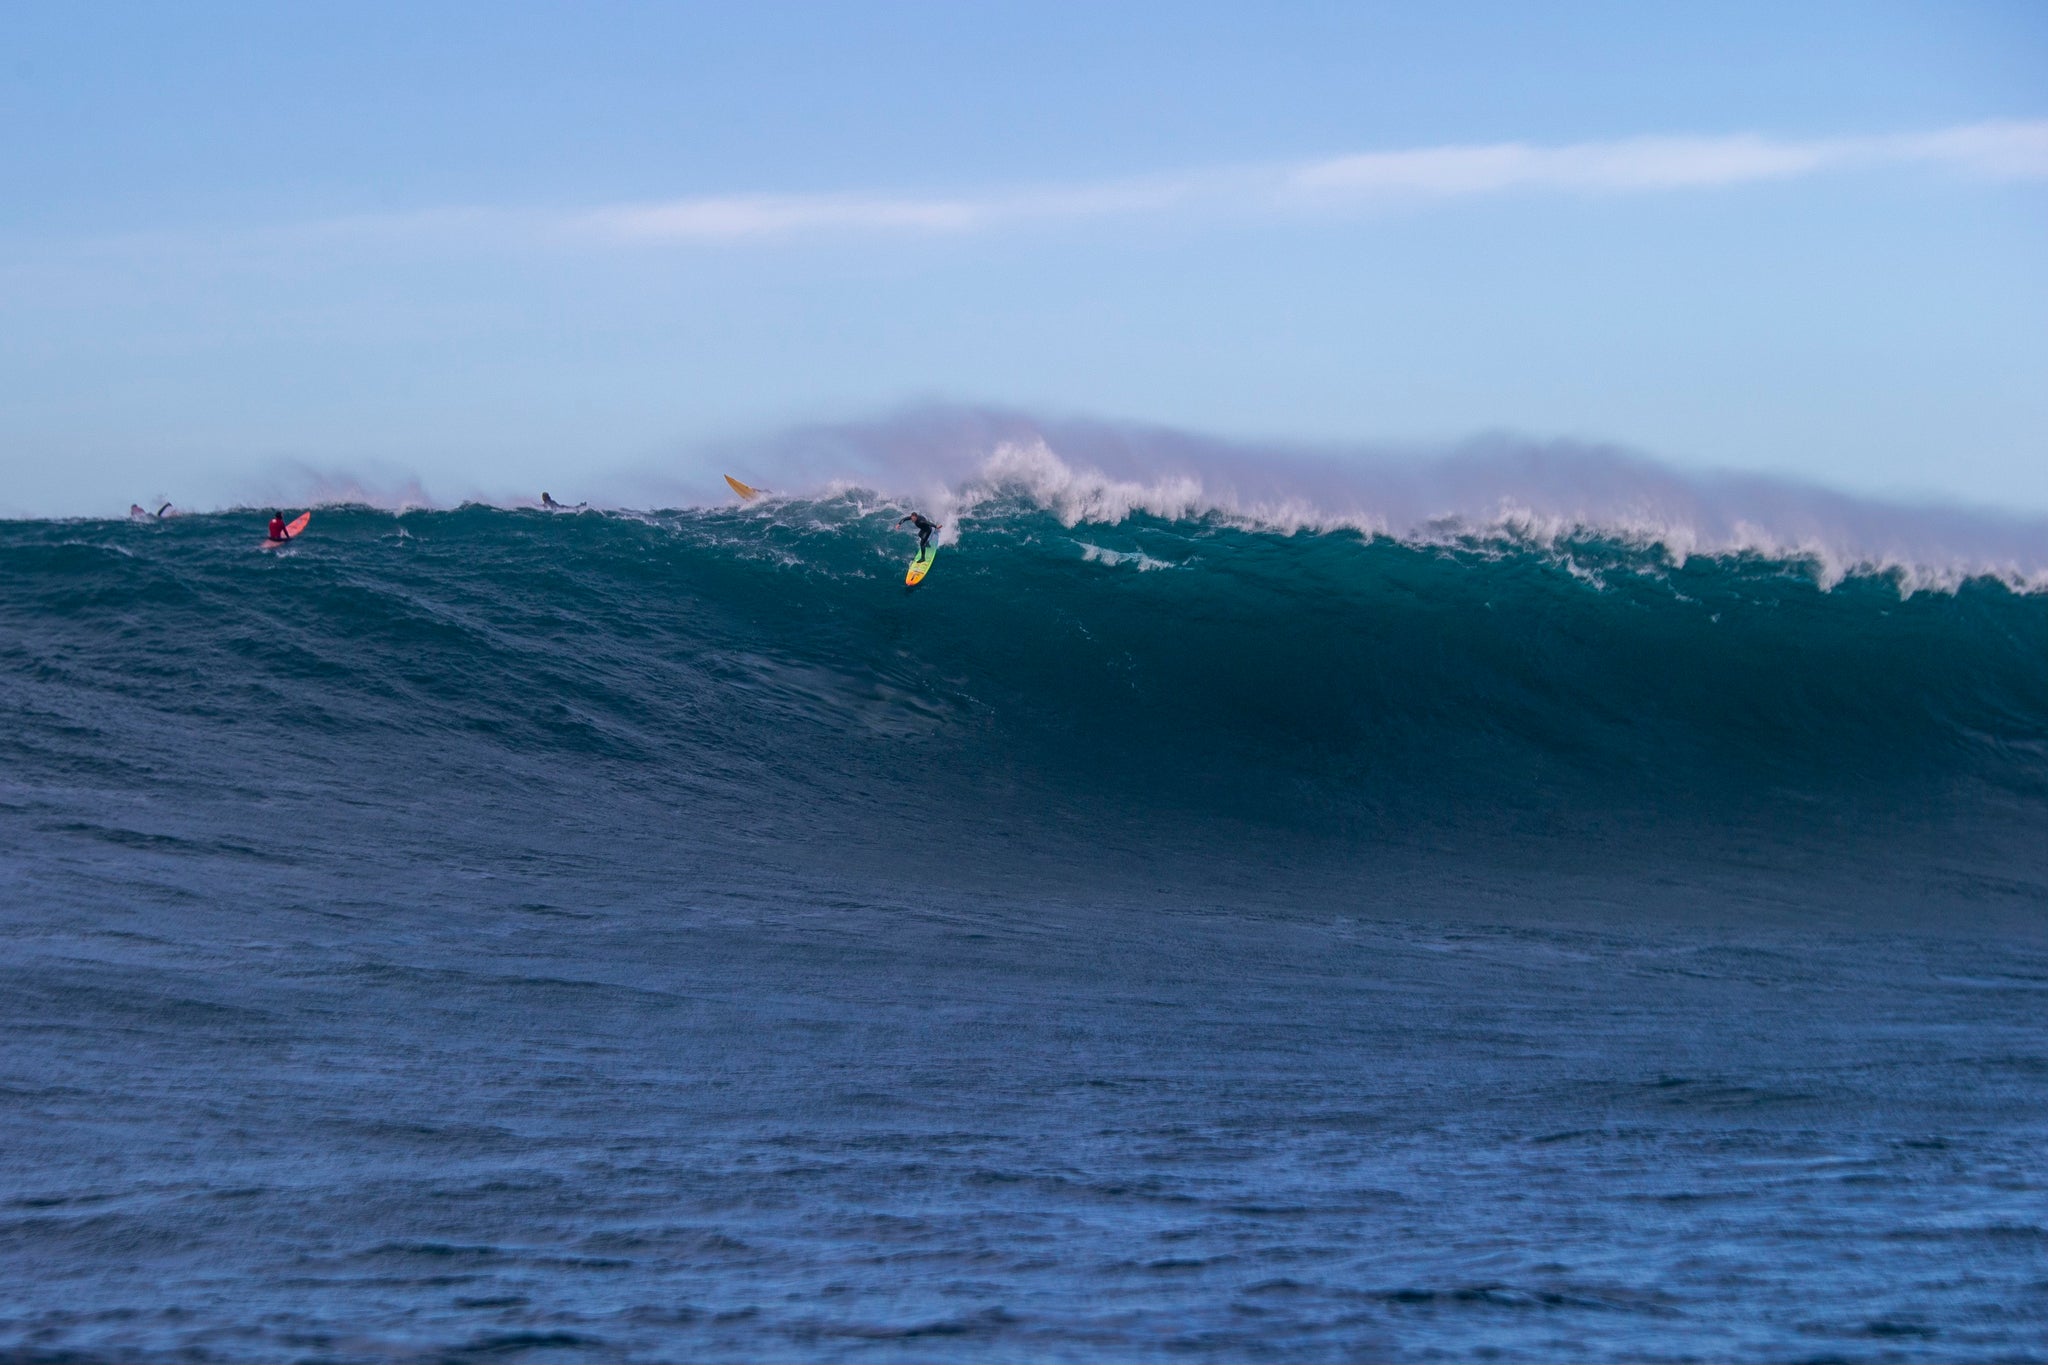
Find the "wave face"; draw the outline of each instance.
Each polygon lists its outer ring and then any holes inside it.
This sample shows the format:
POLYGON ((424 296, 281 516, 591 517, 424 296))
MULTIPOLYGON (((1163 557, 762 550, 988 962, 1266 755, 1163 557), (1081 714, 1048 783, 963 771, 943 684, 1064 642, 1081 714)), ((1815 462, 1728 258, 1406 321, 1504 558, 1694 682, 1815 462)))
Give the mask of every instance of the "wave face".
POLYGON ((322 509, 306 539, 281 554, 259 552, 260 517, 227 513, 149 523, 16 523, 4 526, 10 724, 0 741, 15 782, 44 790, 172 791, 207 801, 262 792, 272 776, 346 797, 353 809, 416 811, 425 794, 559 840, 572 826, 655 841, 694 821, 693 849, 997 870, 1042 857, 1065 869, 1247 859, 1332 872, 1426 861, 1447 849, 1493 861, 1755 856, 1917 856, 2038 887, 2048 809, 2048 599, 1983 576, 1915 592, 1906 572, 1739 551, 1682 553, 1614 529, 1443 526, 1424 536, 1276 526, 1214 506, 1173 517, 1033 484, 1014 472, 952 491, 943 550, 926 587, 905 591, 898 503, 861 490, 657 515, 322 509))

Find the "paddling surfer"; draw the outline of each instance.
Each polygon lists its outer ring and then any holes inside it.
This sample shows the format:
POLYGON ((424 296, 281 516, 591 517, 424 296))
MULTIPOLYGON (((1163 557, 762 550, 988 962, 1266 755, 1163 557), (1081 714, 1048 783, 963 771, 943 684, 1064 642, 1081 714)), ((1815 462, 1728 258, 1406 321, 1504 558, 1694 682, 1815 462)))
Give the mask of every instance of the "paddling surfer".
POLYGON ((906 522, 913 523, 918 534, 919 540, 918 558, 923 559, 928 552, 931 535, 943 525, 932 522, 920 513, 914 511, 899 519, 895 526, 900 527, 906 522))

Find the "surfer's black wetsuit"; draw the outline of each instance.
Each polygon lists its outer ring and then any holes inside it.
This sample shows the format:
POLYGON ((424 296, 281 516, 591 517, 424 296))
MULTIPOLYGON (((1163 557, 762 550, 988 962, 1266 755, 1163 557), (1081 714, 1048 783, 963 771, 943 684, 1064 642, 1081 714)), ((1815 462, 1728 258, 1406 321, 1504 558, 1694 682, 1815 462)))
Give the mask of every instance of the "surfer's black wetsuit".
POLYGON ((914 512, 902 518, 895 524, 900 527, 906 520, 914 524, 919 536, 919 558, 923 557, 927 552, 931 535, 943 525, 932 522, 919 513, 914 512))

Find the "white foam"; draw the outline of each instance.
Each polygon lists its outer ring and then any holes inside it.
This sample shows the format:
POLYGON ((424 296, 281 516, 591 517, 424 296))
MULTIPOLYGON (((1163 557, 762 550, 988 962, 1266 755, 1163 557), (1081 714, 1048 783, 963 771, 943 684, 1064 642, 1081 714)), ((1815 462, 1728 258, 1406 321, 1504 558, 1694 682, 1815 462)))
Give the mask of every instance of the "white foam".
POLYGON ((1182 567, 1169 561, 1157 559, 1140 551, 1118 551, 1084 542, 1077 542, 1082 550, 1084 562, 1100 563, 1112 567, 1129 564, 1141 572, 1172 569, 1182 567))
MULTIPOLYGON (((858 519, 918 509, 942 524, 938 544, 955 545, 972 522, 1023 497, 1071 529, 1146 517, 1283 533, 1347 531, 1482 554, 1494 547, 1532 548, 1560 555, 1594 541, 1624 545, 1679 568, 1695 556, 1758 558, 1795 564, 1824 588, 1857 576, 1884 576, 1903 596, 1989 578, 2020 592, 2048 592, 2048 520, 1947 505, 1880 501, 1762 475, 1679 471, 1612 447, 1496 436, 1436 449, 1308 448, 1214 440, 1182 432, 1097 422, 1047 422, 1009 411, 933 406, 878 421, 800 428, 772 438, 707 447, 698 456, 706 470, 737 469, 779 491, 752 509, 780 517, 791 504, 824 498, 858 519)), ((394 474, 366 478, 296 467, 278 482, 297 485, 298 498, 267 497, 262 505, 351 503, 402 512, 438 505, 416 481, 394 474)), ((702 499, 683 500, 708 512, 733 510, 724 482, 711 473, 702 499)), ((636 486, 665 499, 680 489, 673 475, 647 473, 636 486)), ((647 499, 631 497, 629 482, 594 504, 622 513, 647 499)))
MULTIPOLYGON (((1496 439, 1431 456, 1307 457, 1191 441, 1181 451, 1155 432, 1136 450, 1085 428, 1080 444, 1098 459, 1074 458, 1056 448, 1057 436, 1036 432, 995 440, 948 485, 928 485, 911 500, 943 509, 955 527, 1000 500, 1022 496, 1071 528, 1147 517, 1286 533, 1346 531, 1471 550, 1501 545, 1546 550, 1564 557, 1571 547, 1602 541, 1651 552, 1676 568, 1695 556, 1760 558, 1799 564, 1825 589, 1864 574, 1889 578, 1903 595, 1929 590, 1952 591, 1971 579, 1992 579, 2020 592, 2048 592, 2048 523, 1961 508, 1879 502, 1763 476, 1683 473, 1610 450, 1496 439)), ((918 462, 927 479, 942 464, 927 456, 918 462)), ((1597 583, 1597 575, 1574 560, 1566 568, 1597 583)))

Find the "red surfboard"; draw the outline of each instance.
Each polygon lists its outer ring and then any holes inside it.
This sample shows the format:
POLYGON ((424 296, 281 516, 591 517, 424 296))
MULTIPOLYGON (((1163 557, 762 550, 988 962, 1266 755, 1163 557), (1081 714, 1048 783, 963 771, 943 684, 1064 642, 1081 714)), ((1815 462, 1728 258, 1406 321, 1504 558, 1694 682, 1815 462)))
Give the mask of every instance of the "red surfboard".
POLYGON ((306 512, 301 514, 286 526, 286 541, 272 541, 267 539, 261 544, 263 549, 276 549, 304 531, 310 520, 311 512, 306 512))

